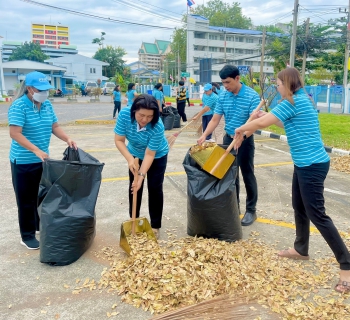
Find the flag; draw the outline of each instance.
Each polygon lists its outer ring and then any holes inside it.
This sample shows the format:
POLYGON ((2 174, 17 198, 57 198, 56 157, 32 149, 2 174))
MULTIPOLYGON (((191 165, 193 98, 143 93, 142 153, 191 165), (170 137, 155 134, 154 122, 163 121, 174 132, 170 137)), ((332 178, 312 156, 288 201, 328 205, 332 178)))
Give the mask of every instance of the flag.
POLYGON ((195 4, 194 0, 187 0, 187 5, 190 7, 195 4))

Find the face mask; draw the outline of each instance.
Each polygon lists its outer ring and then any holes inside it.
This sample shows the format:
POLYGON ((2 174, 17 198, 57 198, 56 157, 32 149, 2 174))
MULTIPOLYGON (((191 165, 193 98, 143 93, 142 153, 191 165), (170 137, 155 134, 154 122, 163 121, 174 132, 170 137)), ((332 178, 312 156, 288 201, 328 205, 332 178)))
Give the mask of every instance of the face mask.
POLYGON ((49 97, 49 92, 47 91, 42 91, 38 92, 34 92, 32 95, 33 99, 38 102, 43 103, 46 99, 47 101, 48 95, 49 97))

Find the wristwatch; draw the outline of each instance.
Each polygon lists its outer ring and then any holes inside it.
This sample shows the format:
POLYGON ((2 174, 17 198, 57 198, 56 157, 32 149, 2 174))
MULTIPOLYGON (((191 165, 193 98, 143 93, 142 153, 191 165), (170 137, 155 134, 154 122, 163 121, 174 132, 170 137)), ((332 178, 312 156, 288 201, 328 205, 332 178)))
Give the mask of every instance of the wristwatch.
POLYGON ((247 138, 246 134, 243 134, 243 140, 246 140, 247 138))
POLYGON ((138 175, 144 177, 144 179, 146 175, 141 172, 138 172, 138 175))

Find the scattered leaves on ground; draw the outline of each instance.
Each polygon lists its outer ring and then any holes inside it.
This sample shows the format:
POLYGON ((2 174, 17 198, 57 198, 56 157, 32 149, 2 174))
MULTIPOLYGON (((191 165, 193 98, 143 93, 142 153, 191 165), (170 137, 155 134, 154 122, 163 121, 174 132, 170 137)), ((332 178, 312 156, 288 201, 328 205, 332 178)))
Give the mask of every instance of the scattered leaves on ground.
POLYGON ((336 170, 342 172, 344 172, 350 174, 350 155, 348 156, 344 156, 336 157, 331 159, 331 167, 336 170))
POLYGON ((145 235, 141 234, 136 236, 131 244, 133 255, 127 258, 114 247, 105 247, 100 254, 110 261, 110 268, 105 268, 98 283, 87 278, 80 287, 75 287, 74 291, 85 289, 104 289, 112 293, 118 293, 123 301, 153 313, 161 313, 197 303, 225 294, 233 294, 238 297, 249 297, 249 299, 257 299, 260 304, 268 306, 270 310, 281 315, 283 319, 345 319, 350 316, 350 306, 344 302, 345 297, 332 290, 332 281, 337 264, 334 258, 314 260, 305 262, 277 258, 275 249, 256 239, 252 239, 230 243, 213 239, 193 238, 188 237, 169 241, 159 241, 161 245, 147 239, 145 235))

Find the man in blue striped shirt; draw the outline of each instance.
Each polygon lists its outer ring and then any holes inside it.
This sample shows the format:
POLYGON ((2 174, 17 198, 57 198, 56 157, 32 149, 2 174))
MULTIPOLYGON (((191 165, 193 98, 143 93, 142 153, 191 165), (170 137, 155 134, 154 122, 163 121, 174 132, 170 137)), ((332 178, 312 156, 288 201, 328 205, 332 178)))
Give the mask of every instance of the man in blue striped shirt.
MULTIPOLYGON (((223 145, 229 145, 232 141, 235 133, 235 129, 243 125, 249 119, 250 115, 258 105, 260 101, 259 95, 254 90, 240 82, 240 77, 238 68, 231 65, 225 65, 219 73, 226 91, 223 91, 220 95, 214 113, 214 115, 207 128, 198 140, 198 144, 202 144, 208 135, 213 132, 218 125, 223 115, 225 118, 225 129, 226 133, 223 140, 223 145)), ((245 214, 241 222, 242 226, 249 226, 257 219, 256 210, 256 205, 258 197, 257 183, 254 171, 254 155, 255 147, 254 143, 253 132, 244 132, 246 133, 238 138, 235 145, 236 150, 239 146, 239 151, 236 156, 237 160, 237 164, 240 168, 247 193, 245 214)), ((239 177, 237 174, 236 185, 237 196, 239 204, 239 177)))

